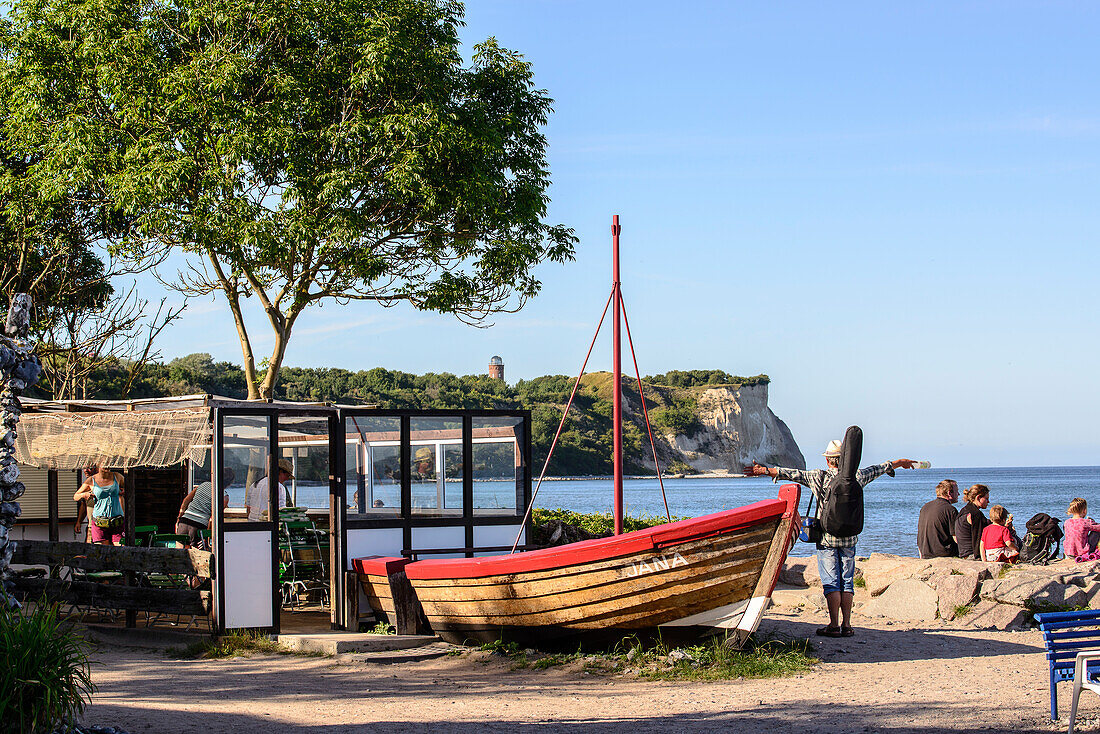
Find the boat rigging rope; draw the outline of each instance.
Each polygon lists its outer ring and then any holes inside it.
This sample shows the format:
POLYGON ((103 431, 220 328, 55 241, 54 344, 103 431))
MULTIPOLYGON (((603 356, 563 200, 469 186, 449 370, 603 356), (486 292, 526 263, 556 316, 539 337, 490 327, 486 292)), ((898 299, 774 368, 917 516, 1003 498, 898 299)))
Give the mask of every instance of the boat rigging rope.
POLYGON ((654 438, 649 417, 635 351, 633 346, 625 304, 620 287, 619 303, 622 310, 623 320, 635 369, 639 395, 643 409, 643 413, 652 449, 654 462, 667 517, 670 523, 671 518, 661 472, 656 451, 654 438))
MULTIPOLYGON (((655 442, 644 394, 642 382, 630 331, 625 304, 617 284, 612 289, 587 352, 579 374, 576 379, 531 498, 526 509, 524 517, 510 552, 514 554, 518 547, 520 539, 532 512, 537 495, 544 479, 555 448, 584 373, 586 367, 612 301, 617 296, 618 304, 621 309, 631 354, 635 370, 638 389, 652 452, 667 518, 671 523, 671 516, 656 450, 655 442)), ((621 383, 614 388, 622 390, 621 383)))
POLYGON ((613 287, 600 319, 595 333, 562 415, 561 419, 534 490, 510 553, 515 553, 524 529, 533 509, 534 503, 544 478, 555 447, 562 430, 572 403, 575 396, 608 310, 616 291, 613 287))

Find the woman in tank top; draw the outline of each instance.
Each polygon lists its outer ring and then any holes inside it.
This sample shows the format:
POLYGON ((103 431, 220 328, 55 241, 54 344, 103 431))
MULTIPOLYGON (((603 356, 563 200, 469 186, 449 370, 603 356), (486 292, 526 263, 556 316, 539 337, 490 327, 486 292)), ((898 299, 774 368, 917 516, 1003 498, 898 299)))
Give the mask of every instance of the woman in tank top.
POLYGON ((983 530, 991 523, 982 512, 989 504, 989 488, 982 484, 974 484, 964 492, 964 498, 967 503, 959 512, 955 525, 955 531, 958 544, 960 557, 980 560, 980 543, 983 530))
POLYGON ((90 535, 91 543, 121 545, 123 533, 123 508, 122 499, 124 495, 123 476, 101 465, 95 473, 88 477, 73 497, 76 502, 86 501, 92 508, 91 514, 90 535))

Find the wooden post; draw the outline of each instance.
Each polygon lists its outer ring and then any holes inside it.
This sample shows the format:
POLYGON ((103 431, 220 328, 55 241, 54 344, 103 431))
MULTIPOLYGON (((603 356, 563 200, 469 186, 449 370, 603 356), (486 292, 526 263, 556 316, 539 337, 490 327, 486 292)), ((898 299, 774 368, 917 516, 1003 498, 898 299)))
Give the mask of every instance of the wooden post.
MULTIPOLYGON (((124 484, 127 488, 126 499, 123 506, 124 514, 124 540, 133 543, 135 538, 137 489, 133 482, 135 472, 124 471, 122 474, 124 478, 124 484)), ((128 608, 125 612, 125 627, 135 629, 137 620, 137 610, 128 608)), ((133 571, 126 570, 124 574, 124 579, 127 586, 132 586, 136 583, 133 571)))
POLYGON ((58 473, 56 469, 49 469, 47 472, 47 493, 49 528, 49 532, 48 537, 50 541, 59 541, 59 513, 58 480, 58 473))
POLYGON ((356 571, 352 570, 345 571, 344 598, 344 618, 347 631, 354 632, 359 632, 359 590, 358 575, 356 571))

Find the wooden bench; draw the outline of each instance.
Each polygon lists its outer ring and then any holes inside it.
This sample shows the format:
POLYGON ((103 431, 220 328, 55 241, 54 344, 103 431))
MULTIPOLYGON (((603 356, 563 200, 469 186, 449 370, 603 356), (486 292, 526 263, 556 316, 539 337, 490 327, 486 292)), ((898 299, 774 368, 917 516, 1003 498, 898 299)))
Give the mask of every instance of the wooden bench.
POLYGON ((151 575, 213 577, 212 554, 204 551, 180 548, 153 548, 87 544, 79 542, 58 542, 31 540, 18 540, 12 564, 47 567, 49 571, 45 577, 22 575, 13 578, 17 598, 34 600, 43 597, 50 602, 64 602, 78 606, 179 615, 207 616, 213 603, 211 592, 184 588, 168 588, 153 586, 145 582, 151 575), (96 578, 110 572, 118 572, 120 583, 100 583, 96 578), (67 568, 84 572, 62 579, 60 570, 67 568))
MULTIPOLYGON (((1052 721, 1057 719, 1057 696, 1056 683, 1063 681, 1073 681, 1076 655, 1080 652, 1088 650, 1100 650, 1100 610, 1084 610, 1086 611, 1046 612, 1034 614, 1043 635, 1049 669, 1049 678, 1051 713, 1052 721)), ((1090 673, 1100 672, 1100 660, 1087 666, 1090 673)))

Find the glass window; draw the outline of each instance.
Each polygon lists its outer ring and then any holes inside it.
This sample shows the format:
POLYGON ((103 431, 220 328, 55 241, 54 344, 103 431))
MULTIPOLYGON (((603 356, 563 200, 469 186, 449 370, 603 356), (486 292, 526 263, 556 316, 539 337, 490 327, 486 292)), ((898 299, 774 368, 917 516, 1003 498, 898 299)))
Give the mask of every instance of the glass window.
POLYGON ((523 464, 523 451, 524 421, 522 417, 474 417, 472 423, 473 511, 475 515, 505 514, 510 515, 526 509, 519 506, 523 496, 525 468, 523 464))
POLYGON ((269 438, 272 420, 266 416, 231 416, 224 417, 222 439, 223 465, 232 472, 232 480, 225 489, 230 497, 224 513, 225 522, 267 521, 269 509, 267 495, 262 492, 267 482, 269 438))
POLYGON ((413 514, 430 515, 462 515, 462 477, 463 471, 462 418, 440 417, 411 418, 410 468, 412 510, 413 514))
POLYGON ((330 487, 329 424, 327 418, 309 417, 280 417, 278 442, 280 474, 283 495, 291 506, 305 510, 311 520, 321 527, 327 527, 330 502, 330 487))
POLYGON ((345 480, 349 515, 377 517, 398 516, 401 510, 400 417, 386 417, 356 416, 345 418, 346 452, 345 480))

